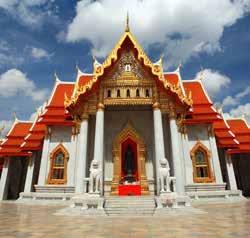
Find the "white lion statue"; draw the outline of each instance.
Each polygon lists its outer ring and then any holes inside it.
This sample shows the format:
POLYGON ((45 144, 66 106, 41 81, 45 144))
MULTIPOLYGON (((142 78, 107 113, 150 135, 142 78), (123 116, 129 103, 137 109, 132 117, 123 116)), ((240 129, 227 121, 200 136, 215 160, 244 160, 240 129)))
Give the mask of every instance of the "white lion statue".
POLYGON ((89 189, 89 193, 99 193, 101 189, 102 177, 102 172, 100 164, 100 162, 96 160, 92 160, 90 168, 90 174, 89 189))
POLYGON ((160 191, 163 192, 170 192, 170 181, 171 183, 170 176, 170 170, 168 161, 165 157, 164 159, 160 160, 159 176, 160 182, 160 191))

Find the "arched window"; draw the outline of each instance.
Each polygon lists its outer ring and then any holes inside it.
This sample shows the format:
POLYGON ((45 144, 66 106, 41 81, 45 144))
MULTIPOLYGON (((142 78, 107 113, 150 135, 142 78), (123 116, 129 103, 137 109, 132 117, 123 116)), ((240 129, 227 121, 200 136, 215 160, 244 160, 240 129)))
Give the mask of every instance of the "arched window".
POLYGON ((129 97, 130 97, 130 90, 128 88, 127 91, 126 96, 129 97))
POLYGON ((150 96, 149 91, 149 89, 146 89, 145 96, 148 97, 150 96))
POLYGON ((139 89, 136 89, 136 97, 140 97, 140 93, 139 89))
POLYGON ((193 165, 193 178, 194 182, 199 183, 214 182, 215 180, 211 170, 209 159, 210 157, 210 152, 201 142, 197 142, 197 143, 194 147, 191 152, 191 157, 193 165))
POLYGON ((120 89, 118 89, 117 92, 117 97, 120 97, 120 89))
POLYGON ((67 181, 67 165, 69 157, 69 155, 67 151, 63 145, 61 144, 60 144, 51 152, 50 157, 50 172, 48 178, 48 183, 51 184, 65 184, 67 181))
POLYGON ((111 95, 111 91, 110 88, 107 92, 107 97, 109 97, 110 99, 111 95))

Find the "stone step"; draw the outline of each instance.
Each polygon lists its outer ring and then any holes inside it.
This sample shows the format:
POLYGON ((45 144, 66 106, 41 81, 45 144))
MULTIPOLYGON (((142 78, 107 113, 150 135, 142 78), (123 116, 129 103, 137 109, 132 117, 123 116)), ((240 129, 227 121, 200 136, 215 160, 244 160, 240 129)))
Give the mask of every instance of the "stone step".
POLYGON ((105 210, 108 211, 129 211, 133 212, 134 210, 134 212, 141 211, 149 211, 149 212, 155 209, 155 207, 145 208, 147 207, 143 208, 133 208, 133 209, 125 207, 118 207, 114 209, 115 208, 110 207, 106 207, 105 210))
POLYGON ((116 202, 110 201, 106 201, 105 204, 123 204, 134 205, 143 204, 147 205, 150 204, 154 204, 155 202, 154 201, 144 202, 145 201, 137 202, 124 202, 114 201, 116 202))
POLYGON ((123 205, 125 206, 119 205, 105 205, 106 208, 111 208, 115 209, 116 208, 123 208, 130 209, 128 208, 134 209, 139 208, 144 209, 151 208, 155 208, 155 205, 154 204, 146 206, 144 205, 139 204, 141 205, 135 206, 129 206, 125 205, 127 206, 123 205))
POLYGON ((110 197, 106 198, 105 204, 104 207, 105 211, 108 216, 120 216, 118 215, 127 216, 125 215, 132 216, 152 216, 154 213, 156 206, 154 197, 146 197, 130 196, 128 197, 110 197))

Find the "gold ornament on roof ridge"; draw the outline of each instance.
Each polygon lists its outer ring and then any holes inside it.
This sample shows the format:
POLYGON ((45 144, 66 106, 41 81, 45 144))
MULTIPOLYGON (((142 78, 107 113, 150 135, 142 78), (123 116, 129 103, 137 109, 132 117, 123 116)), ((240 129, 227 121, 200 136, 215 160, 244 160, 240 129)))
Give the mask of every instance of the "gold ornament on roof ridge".
POLYGON ((180 85, 177 87, 166 81, 164 75, 163 71, 162 60, 154 65, 144 51, 138 43, 130 31, 125 31, 122 35, 120 39, 108 56, 105 61, 101 64, 94 58, 93 69, 93 77, 87 84, 80 86, 75 84, 75 87, 78 87, 76 91, 74 90, 76 92, 71 99, 65 102, 65 107, 69 107, 71 105, 76 103, 79 96, 87 91, 91 89, 95 82, 97 82, 99 76, 102 76, 105 68, 111 66, 112 62, 116 61, 118 57, 118 51, 121 47, 122 44, 128 36, 138 53, 137 59, 143 61, 144 65, 150 68, 153 75, 157 76, 158 78, 163 84, 166 89, 170 89, 173 93, 177 94, 181 101, 189 106, 191 106, 193 102, 191 97, 186 97, 182 92, 180 85))

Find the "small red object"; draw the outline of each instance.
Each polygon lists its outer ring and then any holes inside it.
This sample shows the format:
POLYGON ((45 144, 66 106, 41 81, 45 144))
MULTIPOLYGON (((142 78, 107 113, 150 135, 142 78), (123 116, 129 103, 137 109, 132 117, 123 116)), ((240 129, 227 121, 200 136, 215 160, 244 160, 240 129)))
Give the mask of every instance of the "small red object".
POLYGON ((141 185, 133 185, 131 184, 127 185, 123 184, 125 185, 119 185, 119 196, 137 196, 141 195, 141 185))

